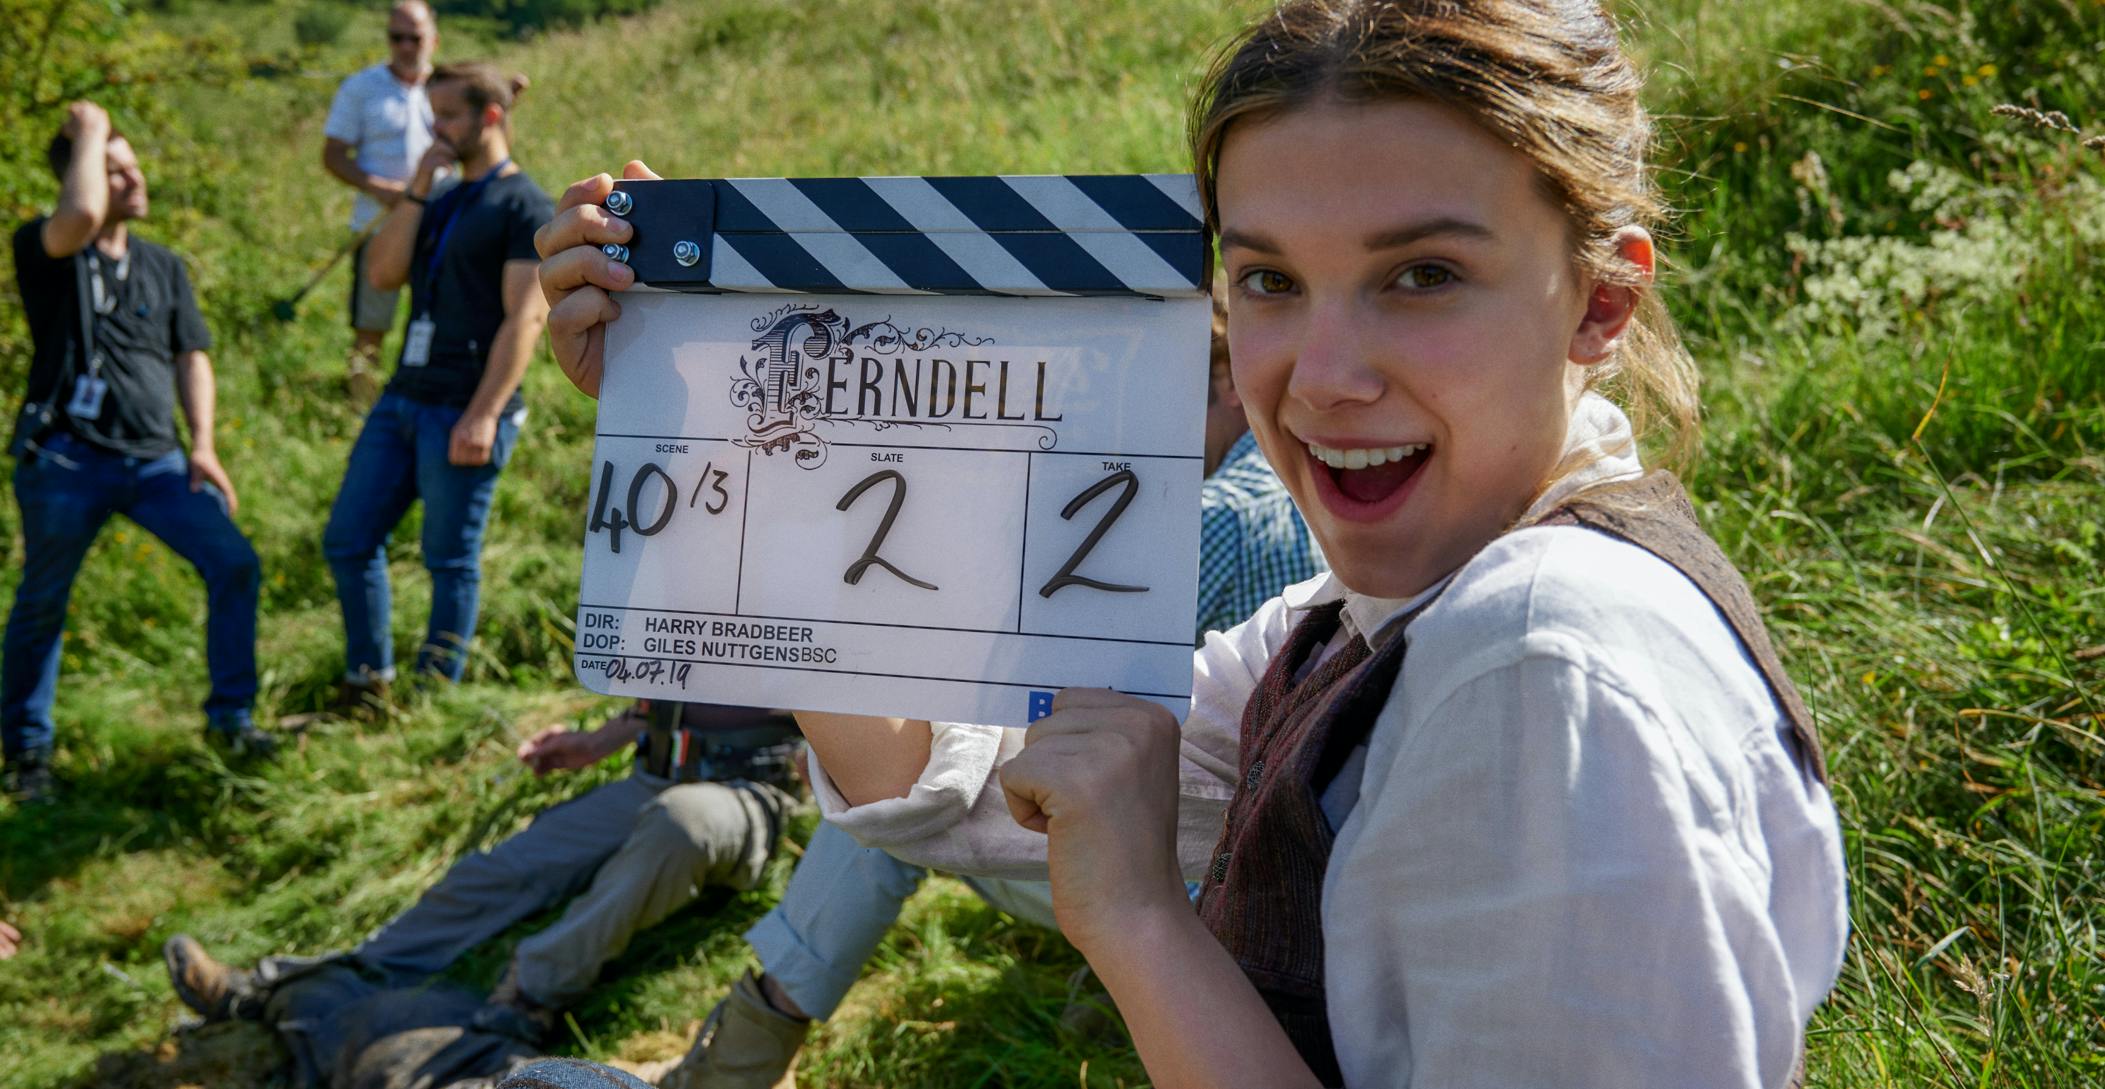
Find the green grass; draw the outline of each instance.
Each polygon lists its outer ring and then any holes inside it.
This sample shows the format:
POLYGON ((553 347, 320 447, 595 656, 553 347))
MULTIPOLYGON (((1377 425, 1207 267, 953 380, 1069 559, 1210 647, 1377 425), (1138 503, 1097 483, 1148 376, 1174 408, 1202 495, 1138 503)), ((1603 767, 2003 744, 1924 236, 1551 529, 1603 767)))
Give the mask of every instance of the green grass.
MULTIPOLYGON (((2105 9, 2087 0, 1773 0, 1759 5, 1653 0, 1621 5, 1652 75, 1665 181, 1678 209, 1667 290, 1705 372, 1706 445, 1688 478, 1706 518, 1759 594, 1828 744, 1851 858, 1854 938, 1840 986, 1812 1024, 1811 1083, 1830 1086, 2075 1087, 2105 1080, 2105 945, 2099 934, 2105 840, 2105 657, 2081 653, 2105 642, 2105 275, 2105 158, 1989 116, 2002 100, 2062 110, 2105 131, 2105 9)), ((32 939, 0 973, 0 1086, 256 1084, 271 1045, 246 1026, 168 1038, 180 1011, 157 964, 158 942, 184 929, 236 958, 343 946, 400 909, 452 859, 619 768, 542 782, 517 772, 509 747, 538 726, 604 714, 567 669, 592 410, 544 362, 527 380, 533 421, 501 488, 488 548, 484 632, 466 685, 415 695, 385 727, 321 729, 267 770, 229 770, 198 742, 201 593, 181 562, 122 523, 105 532, 76 590, 60 704, 66 803, 48 814, 0 808, 0 912, 32 939)), ((518 158, 548 188, 639 155, 670 176, 1182 169, 1180 114, 1204 52, 1238 15, 1198 1, 724 0, 512 44, 483 27, 448 24, 450 53, 490 52, 535 78, 517 119, 518 158)), ((159 130, 137 132, 157 200, 147 233, 186 252, 219 341, 223 450, 266 570, 262 646, 265 716, 314 707, 338 667, 341 635, 317 536, 357 416, 341 395, 340 272, 285 326, 266 313, 340 240, 344 195, 317 167, 322 104, 381 24, 361 7, 343 45, 301 55, 274 8, 196 2, 136 20, 126 34, 210 35, 244 79, 159 87, 159 130)), ((913 902, 865 980, 807 1050, 806 1085, 1139 1085, 1146 1080, 1129 1050, 1063 1042, 1052 1029, 1076 955, 939 878, 913 902)), ((633 947, 576 1019, 575 1053, 631 1059, 668 1057, 747 960, 737 933, 779 893, 787 857, 760 890, 710 897, 633 947)), ((409 524, 397 535, 397 646, 413 644, 428 595, 409 524)), ((489 982, 515 933, 460 967, 470 982, 489 982)), ((19 306, 0 301, 0 348, 21 345, 19 306)), ((0 386, 20 388, 22 361, 0 351, 0 386)))

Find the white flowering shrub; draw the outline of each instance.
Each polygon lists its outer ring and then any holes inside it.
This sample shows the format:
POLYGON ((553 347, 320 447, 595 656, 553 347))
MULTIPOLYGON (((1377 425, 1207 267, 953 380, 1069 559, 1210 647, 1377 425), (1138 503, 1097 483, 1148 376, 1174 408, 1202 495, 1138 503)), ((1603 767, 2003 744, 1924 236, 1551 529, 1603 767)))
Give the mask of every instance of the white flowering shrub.
POLYGON ((2105 240, 2105 185, 2088 172, 2065 178, 2048 194, 2036 195, 1983 181, 1946 166, 1918 160, 1888 176, 1888 186, 1933 229, 1913 234, 1873 233, 1818 239, 1792 232, 1784 241, 1800 272, 1799 294, 1784 316, 1787 329, 1800 334, 1845 336, 1865 345, 1889 341, 1939 310, 1992 302, 2021 289, 2034 266, 2049 254, 2062 255, 2070 245, 2096 245, 2105 240))

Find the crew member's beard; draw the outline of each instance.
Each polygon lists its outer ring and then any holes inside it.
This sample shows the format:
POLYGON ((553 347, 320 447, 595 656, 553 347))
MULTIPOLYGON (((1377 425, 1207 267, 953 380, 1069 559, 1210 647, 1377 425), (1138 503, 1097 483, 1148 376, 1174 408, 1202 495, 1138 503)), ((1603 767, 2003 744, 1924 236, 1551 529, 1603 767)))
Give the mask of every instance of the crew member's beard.
POLYGON ((486 137, 486 128, 478 126, 467 139, 458 143, 447 141, 454 149, 464 175, 472 175, 493 163, 486 137))

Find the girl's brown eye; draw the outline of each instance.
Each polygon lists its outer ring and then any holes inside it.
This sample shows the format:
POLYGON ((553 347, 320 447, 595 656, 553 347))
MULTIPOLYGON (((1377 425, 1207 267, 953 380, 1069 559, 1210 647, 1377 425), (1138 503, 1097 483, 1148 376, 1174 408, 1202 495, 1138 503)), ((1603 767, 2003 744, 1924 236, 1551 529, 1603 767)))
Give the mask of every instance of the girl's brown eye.
POLYGON ((1273 270, 1261 269, 1246 274, 1242 279, 1242 287, 1253 295, 1275 295, 1290 291, 1293 286, 1292 280, 1283 274, 1273 270))
POLYGON ((1409 288, 1420 290, 1434 289, 1445 286, 1456 279, 1453 271, 1441 265, 1423 264, 1409 267, 1399 276, 1399 281, 1409 288))

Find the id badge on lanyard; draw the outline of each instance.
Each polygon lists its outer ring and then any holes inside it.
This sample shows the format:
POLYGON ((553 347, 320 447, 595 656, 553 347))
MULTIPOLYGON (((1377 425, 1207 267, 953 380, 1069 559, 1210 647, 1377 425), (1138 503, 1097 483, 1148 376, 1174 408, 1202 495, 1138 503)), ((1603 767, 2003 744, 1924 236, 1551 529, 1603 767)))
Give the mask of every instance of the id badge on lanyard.
POLYGON ((436 327, 435 321, 427 315, 411 321, 406 328, 400 363, 406 367, 421 367, 428 364, 436 327))
MULTIPOLYGON (((93 344, 90 330, 91 342, 81 347, 89 356, 88 372, 77 377, 72 396, 65 409, 69 416, 82 421, 94 421, 100 418, 110 383, 99 376, 101 356, 93 344)), ((115 290, 104 286, 100 257, 91 252, 89 256, 91 299, 80 302, 92 306, 94 314, 107 316, 119 305, 115 290)), ((119 285, 128 281, 129 257, 128 253, 116 264, 115 277, 119 285)))
POLYGON ((78 376, 72 397, 66 408, 68 415, 84 421, 93 421, 100 417, 109 383, 96 374, 78 376))

